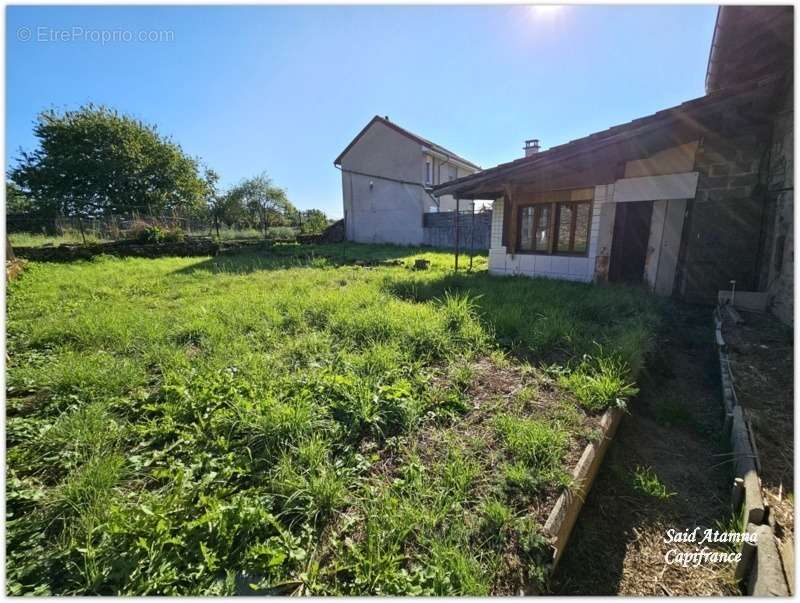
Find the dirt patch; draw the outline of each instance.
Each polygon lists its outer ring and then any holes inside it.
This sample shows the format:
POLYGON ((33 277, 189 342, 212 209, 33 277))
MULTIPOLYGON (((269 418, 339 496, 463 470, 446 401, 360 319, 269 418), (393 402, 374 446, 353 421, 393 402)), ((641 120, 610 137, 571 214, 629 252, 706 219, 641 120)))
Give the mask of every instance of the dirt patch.
MULTIPOLYGON (((607 457, 584 506, 553 583, 555 593, 575 595, 678 595, 689 596, 735 594, 732 564, 703 564, 686 568, 666 563, 665 556, 672 549, 688 553, 704 545, 665 542, 668 530, 731 529, 730 490, 733 475, 720 433, 723 421, 718 372, 709 308, 676 307, 670 314, 658 339, 658 351, 641 378, 641 393, 630 403, 630 414, 625 416, 607 457), (634 477, 644 469, 658 478, 666 493, 661 497, 645 493, 634 477)), ((709 544, 711 550, 726 551, 724 544, 709 544)))
POLYGON ((794 458, 793 433, 793 335, 791 329, 770 315, 741 312, 744 323, 737 325, 724 314, 723 335, 728 348, 737 397, 751 422, 760 459, 759 475, 765 499, 778 526, 777 535, 782 538, 794 538, 793 484, 794 458))

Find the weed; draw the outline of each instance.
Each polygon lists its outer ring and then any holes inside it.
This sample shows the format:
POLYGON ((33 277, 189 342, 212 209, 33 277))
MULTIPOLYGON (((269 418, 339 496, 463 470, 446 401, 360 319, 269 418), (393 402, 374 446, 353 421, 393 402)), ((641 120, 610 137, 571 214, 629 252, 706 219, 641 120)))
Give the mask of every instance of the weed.
POLYGON ((660 499, 665 500, 677 494, 668 490, 665 484, 661 481, 652 468, 639 466, 634 471, 632 477, 632 484, 634 489, 638 492, 644 495, 660 499))
POLYGON ((486 538, 498 543, 504 543, 512 527, 513 515, 513 511, 503 501, 495 499, 486 499, 483 504, 481 509, 482 523, 482 530, 486 538))
MULTIPOLYGON (((562 460, 569 444, 567 432, 538 420, 517 418, 509 415, 499 415, 494 422, 497 431, 504 443, 511 458, 526 468, 529 474, 523 483, 535 488, 541 485, 563 482, 563 472, 562 460)), ((520 475, 520 465, 512 465, 511 474, 517 479, 520 475)))
POLYGON ((559 381, 562 386, 574 393, 586 409, 593 411, 599 411, 612 406, 624 407, 627 399, 637 394, 639 389, 629 380, 630 371, 627 365, 619 358, 613 356, 595 355, 584 355, 579 364, 572 370, 565 371, 560 374, 559 381))

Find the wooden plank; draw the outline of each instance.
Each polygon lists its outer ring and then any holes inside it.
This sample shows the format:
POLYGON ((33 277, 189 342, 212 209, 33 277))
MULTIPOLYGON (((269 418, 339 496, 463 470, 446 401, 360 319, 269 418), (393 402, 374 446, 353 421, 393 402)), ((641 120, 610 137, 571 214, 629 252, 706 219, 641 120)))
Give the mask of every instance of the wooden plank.
POLYGON ((790 594, 794 595, 794 546, 793 538, 785 536, 780 545, 779 550, 788 588, 790 594))
POLYGON ((760 475, 762 472, 760 456, 757 448, 755 436, 751 421, 749 417, 746 417, 745 423, 748 429, 748 433, 753 454, 757 473, 760 475))
MULTIPOLYGON (((734 577, 737 582, 740 582, 749 576, 755 560, 757 543, 753 544, 743 540, 742 544, 741 555, 734 572, 734 577)), ((746 531, 749 534, 756 534, 759 526, 752 524, 747 524, 746 531)))
POLYGON ((754 596, 788 596, 789 592, 778 550, 771 528, 766 525, 757 527, 758 540, 755 557, 748 586, 748 593, 754 596))
POLYGON ((554 571, 564 551, 570 535, 586 497, 598 472, 605 454, 614 436, 624 412, 618 408, 611 408, 606 411, 601 419, 600 429, 603 437, 598 441, 588 444, 573 472, 574 486, 560 495, 544 526, 544 533, 550 537, 553 550, 553 559, 550 571, 554 571))
POLYGON ((748 522, 758 525, 762 523, 764 518, 764 506, 753 453, 750 445, 749 434, 744 419, 743 413, 740 406, 736 406, 733 411, 733 419, 731 431, 731 445, 733 450, 735 466, 735 474, 743 479, 745 491, 744 503, 745 507, 745 517, 748 522))
POLYGON ((744 499, 744 480, 737 476, 734 480, 731 497, 731 503, 733 512, 738 514, 739 511, 744 499))

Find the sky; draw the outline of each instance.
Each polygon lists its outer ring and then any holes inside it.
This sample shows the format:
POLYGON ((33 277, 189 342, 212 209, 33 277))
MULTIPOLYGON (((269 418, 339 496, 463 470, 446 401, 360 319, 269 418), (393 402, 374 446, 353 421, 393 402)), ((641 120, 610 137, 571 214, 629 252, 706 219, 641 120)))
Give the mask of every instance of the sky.
POLYGON ((586 6, 543 7, 497 6, 171 6, 6 7, 6 165, 12 165, 19 152, 37 146, 31 129, 38 111, 74 109, 86 103, 104 104, 155 125, 218 174, 224 187, 265 171, 300 209, 320 208, 333 218, 342 216, 341 176, 332 161, 376 113, 487 168, 522 156, 523 140, 539 137, 543 149, 637 118, 702 95, 717 6, 586 6))

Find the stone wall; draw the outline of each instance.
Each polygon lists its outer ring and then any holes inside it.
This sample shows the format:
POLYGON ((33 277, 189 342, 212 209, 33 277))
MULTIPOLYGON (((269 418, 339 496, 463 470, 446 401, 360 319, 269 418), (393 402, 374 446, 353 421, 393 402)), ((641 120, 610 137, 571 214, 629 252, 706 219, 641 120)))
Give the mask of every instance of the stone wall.
POLYGON ((732 111, 719 117, 717 122, 710 127, 697 149, 694 168, 699 174, 696 197, 689 204, 688 222, 685 226, 678 279, 678 293, 689 302, 716 303, 718 290, 731 289, 730 281, 735 279, 737 290, 757 290, 764 207, 764 190, 760 182, 761 169, 770 136, 769 126, 750 124, 737 113, 732 111))
POLYGON ((769 310, 785 324, 793 324, 793 154, 793 89, 789 89, 784 97, 781 109, 776 117, 771 146, 767 182, 767 195, 770 212, 771 233, 766 243, 768 252, 764 254, 769 264, 764 272, 768 277, 764 284, 769 296, 769 310))
POLYGON ((15 247, 14 252, 19 257, 36 261, 69 261, 81 259, 88 259, 102 254, 106 254, 121 257, 150 257, 175 256, 203 256, 216 255, 220 250, 220 246, 210 239, 188 239, 181 242, 159 243, 143 243, 124 241, 83 245, 63 245, 47 247, 15 247))

